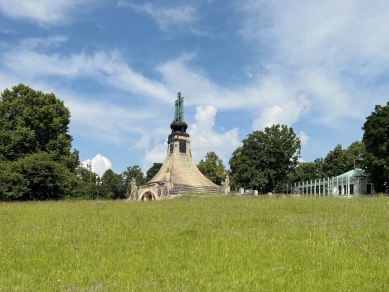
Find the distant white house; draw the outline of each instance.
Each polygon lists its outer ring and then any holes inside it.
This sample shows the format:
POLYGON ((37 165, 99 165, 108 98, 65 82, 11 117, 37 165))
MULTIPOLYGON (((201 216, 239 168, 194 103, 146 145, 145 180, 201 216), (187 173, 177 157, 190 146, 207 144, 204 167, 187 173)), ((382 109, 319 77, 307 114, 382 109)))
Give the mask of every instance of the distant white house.
POLYGON ((284 190, 284 193, 289 194, 298 194, 321 195, 348 196, 361 195, 368 195, 374 193, 373 189, 373 185, 369 182, 367 174, 361 169, 356 168, 338 176, 334 177, 307 181, 288 184, 284 190))

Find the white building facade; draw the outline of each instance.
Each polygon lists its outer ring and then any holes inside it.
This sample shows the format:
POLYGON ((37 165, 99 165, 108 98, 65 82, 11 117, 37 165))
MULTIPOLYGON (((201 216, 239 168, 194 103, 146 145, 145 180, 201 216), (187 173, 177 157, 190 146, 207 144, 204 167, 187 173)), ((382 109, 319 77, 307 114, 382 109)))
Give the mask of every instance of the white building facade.
POLYGON ((292 194, 319 195, 328 196, 330 195, 339 196, 370 195, 374 193, 373 186, 369 181, 366 173, 361 169, 356 168, 338 176, 330 178, 326 178, 288 184, 284 190, 284 194, 292 194))

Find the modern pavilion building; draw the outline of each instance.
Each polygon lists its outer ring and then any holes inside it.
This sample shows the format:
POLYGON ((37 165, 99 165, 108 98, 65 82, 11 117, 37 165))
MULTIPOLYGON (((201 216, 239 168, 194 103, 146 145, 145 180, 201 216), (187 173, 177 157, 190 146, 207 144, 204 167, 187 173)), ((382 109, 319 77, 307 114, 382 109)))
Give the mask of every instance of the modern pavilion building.
POLYGON ((367 174, 361 169, 356 168, 338 176, 330 178, 326 178, 288 184, 284 190, 284 193, 289 194, 298 194, 321 195, 347 196, 364 195, 369 195, 374 193, 373 189, 373 185, 369 182, 367 174))

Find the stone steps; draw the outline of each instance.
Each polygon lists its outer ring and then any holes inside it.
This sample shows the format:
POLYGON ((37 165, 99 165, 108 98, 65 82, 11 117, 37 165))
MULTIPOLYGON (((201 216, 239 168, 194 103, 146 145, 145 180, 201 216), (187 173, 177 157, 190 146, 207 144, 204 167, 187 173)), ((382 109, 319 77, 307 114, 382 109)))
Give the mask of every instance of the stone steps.
POLYGON ((175 184, 174 187, 177 190, 181 193, 196 193, 215 194, 221 194, 222 192, 221 188, 219 187, 205 187, 207 186, 201 187, 197 187, 186 185, 181 185, 175 184))

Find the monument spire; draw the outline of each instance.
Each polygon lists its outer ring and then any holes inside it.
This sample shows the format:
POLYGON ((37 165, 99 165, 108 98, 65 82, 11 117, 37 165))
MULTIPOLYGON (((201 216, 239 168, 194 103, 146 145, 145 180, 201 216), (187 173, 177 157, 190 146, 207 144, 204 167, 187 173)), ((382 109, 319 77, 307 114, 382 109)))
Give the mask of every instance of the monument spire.
POLYGON ((177 99, 175 102, 175 116, 173 121, 170 126, 170 127, 172 131, 170 135, 168 137, 168 143, 172 142, 175 138, 173 137, 180 136, 189 137, 189 135, 186 131, 188 127, 184 120, 184 97, 182 97, 180 92, 178 92, 177 95, 177 99))

